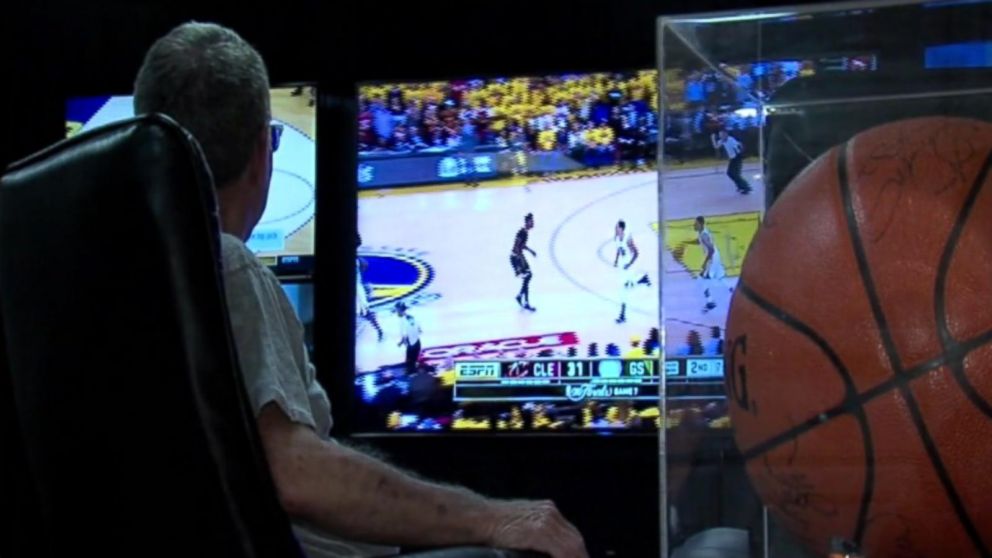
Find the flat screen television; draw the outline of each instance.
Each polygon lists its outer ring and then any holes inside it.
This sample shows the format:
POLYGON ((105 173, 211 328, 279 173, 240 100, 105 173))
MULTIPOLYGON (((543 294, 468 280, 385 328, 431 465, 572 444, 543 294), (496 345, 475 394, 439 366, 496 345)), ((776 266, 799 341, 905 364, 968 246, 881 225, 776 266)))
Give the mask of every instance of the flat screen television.
POLYGON ((654 431, 657 425, 662 341, 659 307, 659 211, 655 162, 658 132, 656 71, 454 80, 443 82, 363 85, 359 90, 358 220, 356 298, 356 432, 485 432, 500 433, 654 431), (411 358, 403 337, 420 348, 411 358))
POLYGON ((283 290, 303 326, 304 332, 304 342, 311 357, 313 359, 314 345, 314 282, 309 280, 288 280, 284 279, 280 283, 283 290))
POLYGON ((654 70, 365 84, 358 88, 358 132, 355 348, 356 433, 373 434, 400 432, 652 432, 662 423, 657 402, 662 381, 668 390, 668 426, 676 426, 687 409, 694 409, 715 428, 729 426, 723 383, 723 334, 727 310, 746 250, 759 225, 764 206, 758 150, 764 118, 762 103, 790 80, 820 72, 874 70, 878 62, 872 53, 810 60, 756 61, 674 73, 661 80, 654 70), (727 155, 713 144, 718 130, 726 130, 742 144, 745 157, 741 172, 753 185, 751 195, 740 195, 727 175, 727 155), (699 277, 705 255, 695 225, 700 216, 722 260, 726 275, 713 286, 699 277), (659 195, 658 148, 663 149, 667 183, 659 195), (659 80, 665 83, 666 120, 658 121, 659 80))
MULTIPOLYGON (((312 275, 315 237, 316 177, 316 126, 315 87, 307 85, 271 88, 272 119, 283 124, 283 133, 279 148, 274 155, 274 170, 265 212, 247 242, 249 248, 278 275, 306 277, 312 275)), ((70 136, 105 124, 134 116, 133 97, 129 95, 105 95, 69 98, 66 103, 66 135, 70 136)))

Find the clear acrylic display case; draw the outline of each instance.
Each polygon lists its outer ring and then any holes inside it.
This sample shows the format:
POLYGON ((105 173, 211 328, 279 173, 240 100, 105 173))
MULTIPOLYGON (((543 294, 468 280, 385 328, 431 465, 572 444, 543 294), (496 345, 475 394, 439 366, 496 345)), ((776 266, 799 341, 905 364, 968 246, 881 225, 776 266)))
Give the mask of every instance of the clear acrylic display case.
POLYGON ((661 101, 660 174, 666 383, 661 404, 663 555, 678 557, 992 557, 992 347, 992 186, 992 41, 992 4, 984 1, 956 1, 823 4, 658 18, 658 57, 661 101))

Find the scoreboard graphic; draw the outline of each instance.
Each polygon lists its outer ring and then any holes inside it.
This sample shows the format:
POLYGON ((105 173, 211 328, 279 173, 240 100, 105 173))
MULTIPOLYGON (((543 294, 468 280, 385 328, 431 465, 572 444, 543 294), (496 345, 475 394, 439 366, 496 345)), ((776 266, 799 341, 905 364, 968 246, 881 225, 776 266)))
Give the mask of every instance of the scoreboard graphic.
POLYGON ((661 382, 666 381, 667 397, 688 400, 709 400, 722 397, 724 393, 723 381, 724 363, 722 357, 675 357, 663 362, 652 358, 632 359, 626 358, 502 360, 455 362, 453 400, 457 402, 506 402, 579 403, 587 401, 658 401, 661 382))
POLYGON ((508 401, 532 401, 551 402, 556 401, 579 402, 587 400, 657 400, 659 393, 658 388, 661 378, 659 361, 655 359, 631 359, 608 358, 583 360, 569 359, 547 359, 459 362, 455 363, 454 401, 463 402, 508 401))

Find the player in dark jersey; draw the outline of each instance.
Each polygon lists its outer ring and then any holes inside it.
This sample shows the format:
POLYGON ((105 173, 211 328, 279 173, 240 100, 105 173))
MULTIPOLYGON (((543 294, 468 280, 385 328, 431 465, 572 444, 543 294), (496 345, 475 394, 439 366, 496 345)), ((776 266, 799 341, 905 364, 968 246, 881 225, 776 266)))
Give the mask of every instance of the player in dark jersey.
MULTIPOLYGON (((370 307, 371 290, 363 278, 368 266, 367 261, 356 254, 356 315, 367 320, 373 326, 377 333, 378 340, 382 342, 384 335, 383 331, 377 319, 376 314, 370 307)), ((360 234, 356 240, 356 252, 362 243, 360 234)))
POLYGON ((395 311, 399 316, 401 323, 401 338, 397 346, 406 346, 405 368, 408 375, 412 375, 416 373, 421 353, 421 339, 422 329, 413 317, 406 312, 407 308, 406 304, 402 300, 395 305, 395 311))
POLYGON ((534 225, 534 219, 532 214, 528 213, 525 217, 524 222, 524 227, 519 230, 516 235, 510 257, 510 262, 516 276, 523 278, 521 289, 515 299, 521 307, 529 311, 536 311, 536 308, 530 305, 529 298, 529 285, 532 277, 532 273, 528 263, 524 255, 524 251, 530 252, 532 256, 536 257, 536 253, 532 249, 527 246, 529 231, 534 225))

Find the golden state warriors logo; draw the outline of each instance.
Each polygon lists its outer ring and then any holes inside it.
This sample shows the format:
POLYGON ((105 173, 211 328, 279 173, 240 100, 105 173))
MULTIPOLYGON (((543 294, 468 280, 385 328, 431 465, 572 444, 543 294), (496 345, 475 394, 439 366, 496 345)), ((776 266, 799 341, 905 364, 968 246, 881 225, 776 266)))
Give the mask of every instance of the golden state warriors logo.
POLYGON ((422 258, 424 254, 410 250, 388 250, 384 249, 372 250, 359 249, 358 256, 362 280, 369 294, 369 303, 372 308, 390 305, 400 300, 405 300, 411 305, 424 302, 428 299, 437 299, 438 295, 429 296, 422 292, 433 281, 434 273, 433 267, 422 258))

